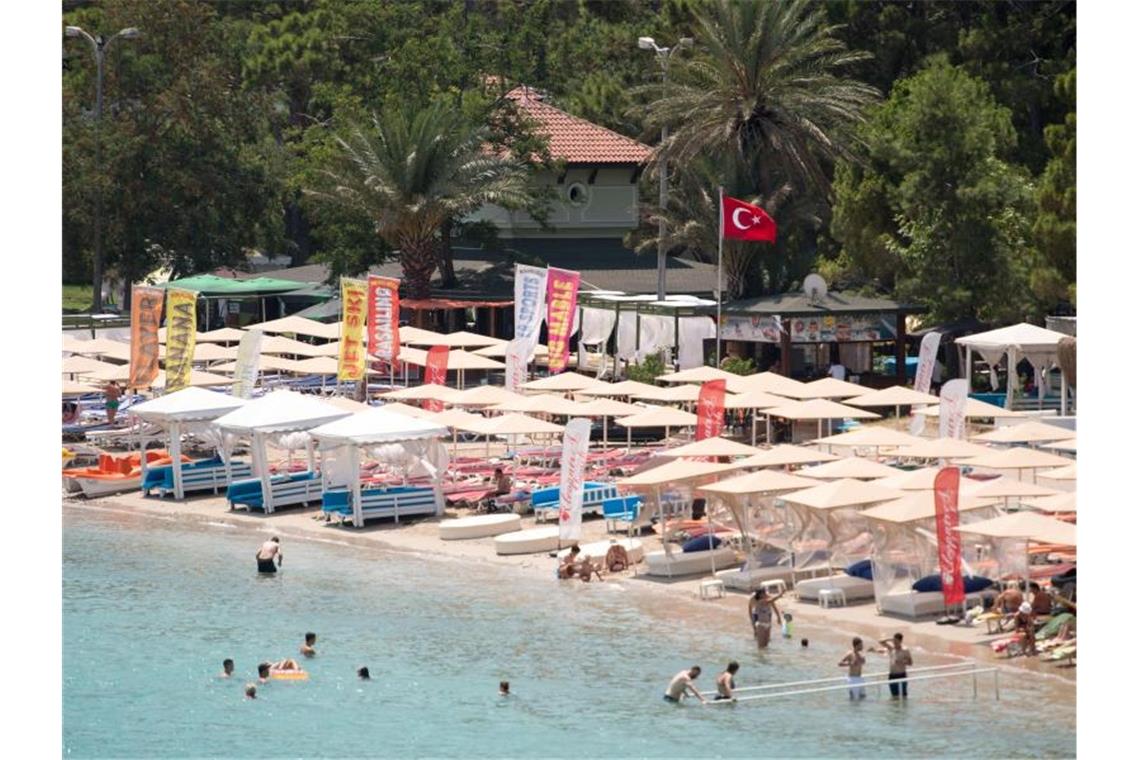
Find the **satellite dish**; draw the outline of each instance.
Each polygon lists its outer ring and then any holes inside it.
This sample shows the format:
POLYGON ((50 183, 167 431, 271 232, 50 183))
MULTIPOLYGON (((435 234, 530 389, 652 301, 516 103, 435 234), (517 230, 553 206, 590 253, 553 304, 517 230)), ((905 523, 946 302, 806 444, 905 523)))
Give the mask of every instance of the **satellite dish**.
POLYGON ((803 290, 812 304, 817 304, 822 303, 823 299, 827 294, 827 285, 824 279, 818 274, 812 273, 805 277, 803 285, 803 290))

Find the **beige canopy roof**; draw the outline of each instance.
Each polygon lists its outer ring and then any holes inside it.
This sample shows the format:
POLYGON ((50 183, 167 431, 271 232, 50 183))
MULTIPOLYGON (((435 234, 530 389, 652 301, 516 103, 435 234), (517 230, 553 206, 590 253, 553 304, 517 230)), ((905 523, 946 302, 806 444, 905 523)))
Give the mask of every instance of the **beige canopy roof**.
POLYGON ((805 401, 791 402, 784 405, 764 410, 764 414, 793 420, 817 420, 851 418, 864 419, 879 418, 878 414, 823 399, 814 399, 805 401))
POLYGON ((307 374, 326 375, 333 375, 337 374, 338 368, 338 361, 335 357, 319 356, 293 362, 293 367, 299 372, 307 374))
POLYGON ((762 453, 760 449, 722 437, 713 437, 664 450, 657 456, 670 457, 722 457, 748 456, 762 453))
POLYGON ((422 345, 441 345, 437 342, 445 336, 441 333, 408 325, 398 327, 401 346, 413 344, 422 345))
MULTIPOLYGON (((364 411, 372 407, 370 405, 342 396, 330 396, 322 399, 327 403, 337 408, 353 413, 364 411)), ((391 409, 389 411, 396 411, 391 409)))
POLYGON ((579 413, 585 416, 596 417, 630 416, 639 413, 646 408, 608 398, 596 398, 590 401, 581 404, 579 413))
POLYGON ((922 443, 924 439, 895 429, 879 426, 865 426, 852 431, 815 439, 812 443, 853 447, 881 447, 892 446, 896 447, 916 445, 922 443))
POLYGON ((535 434, 558 433, 564 431, 564 426, 544 421, 524 414, 509 413, 503 415, 487 418, 482 418, 467 425, 456 425, 456 427, 476 433, 488 435, 530 435, 535 434))
POLYGON ((81 355, 74 355, 63 359, 62 364, 62 374, 87 374, 107 371, 120 366, 81 355))
POLYGON ((1075 438, 1076 431, 1032 420, 1014 425, 1002 427, 979 435, 973 436, 971 440, 992 443, 1024 443, 1050 441, 1058 441, 1075 438))
POLYGON ((315 345, 277 335, 267 335, 262 338, 261 345, 261 351, 263 355, 268 354, 302 356, 309 357, 323 355, 315 345))
POLYGON ((64 380, 62 384, 62 396, 81 395, 100 392, 101 389, 95 386, 67 380, 64 380))
POLYGON ((489 406, 502 403, 523 400, 523 396, 513 393, 502 386, 488 385, 480 385, 460 391, 456 391, 451 398, 450 403, 459 406, 489 406))
POLYGON ((888 388, 872 391, 849 400, 845 403, 861 407, 892 407, 907 406, 919 404, 939 404, 939 398, 930 394, 922 393, 906 387, 897 385, 888 388))
POLYGON ((433 413, 429 412, 425 412, 421 417, 448 427, 468 430, 470 426, 485 418, 481 415, 473 413, 460 409, 449 409, 447 410, 433 413))
POLYGON ((656 379, 669 383, 701 383, 712 380, 733 378, 738 376, 724 370, 709 366, 701 366, 662 375, 656 379))
POLYGON ((634 397, 650 400, 656 400, 668 402, 693 402, 698 401, 701 385, 683 383, 667 388, 655 388, 651 394, 634 394, 634 397))
POLYGON ((807 399, 816 398, 851 398, 871 393, 873 389, 831 377, 826 377, 805 384, 801 398, 807 399))
POLYGON ((542 391, 556 391, 560 392, 575 391, 596 387, 603 384, 599 380, 574 372, 565 372, 560 374, 554 375, 524 383, 521 387, 527 390, 542 391))
POLYGON ((627 380, 616 383, 597 382, 594 386, 588 386, 578 391, 581 395, 596 396, 635 396, 642 393, 664 390, 659 387, 633 380, 627 380))
POLYGON ((1077 442, 1076 438, 1071 438, 1071 439, 1059 441, 1052 443, 1046 443, 1041 445, 1041 448, 1049 449, 1059 451, 1067 452, 1075 454, 1077 453, 1077 442))
MULTIPOLYGON (((196 343, 193 356, 193 361, 219 361, 236 360, 237 356, 237 347, 224 347, 209 342, 200 344, 196 343)), ((165 351, 163 355, 165 358, 165 351)))
POLYGON ((71 353, 83 353, 89 347, 86 345, 89 341, 80 339, 68 333, 62 333, 62 344, 61 351, 71 353))
POLYGON ((641 427, 680 427, 696 425, 698 420, 697 415, 672 407, 663 406, 654 408, 648 408, 637 414, 616 419, 616 423, 626 428, 641 427))
POLYGON ((88 355, 102 355, 127 361, 129 360, 129 344, 125 342, 112 340, 105 338, 97 338, 89 340, 81 340, 75 339, 70 336, 65 336, 65 350, 75 354, 88 355))
MULTIPOLYGON (((905 523, 932 518, 936 516, 935 500, 932 492, 909 492, 900 498, 884 503, 861 512, 861 516, 882 521, 896 523, 905 523)), ((958 512, 964 512, 995 505, 996 500, 992 498, 979 498, 974 495, 960 495, 958 501, 958 512)))
POLYGON ((764 372, 756 374, 737 377, 731 381, 729 389, 736 392, 760 391, 790 398, 805 398, 806 384, 788 377, 772 372, 764 372))
POLYGON ((1002 538, 1021 539, 1042 543, 1075 546, 1077 541, 1076 526, 1032 511, 1021 511, 957 527, 958 532, 1002 538))
POLYGON ((449 371, 456 370, 497 370, 505 369, 505 364, 496 360, 459 349, 454 349, 449 352, 447 368, 449 371))
MULTIPOLYGON (((1026 416, 1022 413, 1010 410, 969 397, 966 402, 965 413, 966 418, 990 418, 1021 417, 1026 416)), ((932 417, 938 417, 940 413, 940 404, 913 410, 917 413, 932 417)))
POLYGON ((339 335, 340 323, 324 323, 294 315, 247 326, 246 330, 260 330, 268 334, 288 333, 322 338, 328 340, 337 339, 339 335))
MULTIPOLYGON (((339 356, 340 343, 339 339, 331 342, 312 347, 312 352, 308 355, 316 357, 335 357, 339 356)), ((401 346, 401 359, 403 359, 403 354, 407 347, 401 346)))
MULTIPOLYGON (((271 355, 261 355, 258 360, 259 371, 282 371, 294 373, 299 373, 303 371, 298 368, 300 362, 271 355)), ((212 367, 211 371, 220 373, 224 372, 229 373, 236 371, 237 361, 231 361, 212 367)))
POLYGON ((896 456, 910 458, 928 459, 959 458, 985 455, 993 450, 980 445, 963 440, 948 438, 928 439, 919 444, 901 447, 890 453, 896 456))
POLYGON ((436 333, 429 335, 414 334, 406 340, 401 331, 401 341, 406 344, 431 346, 444 345, 452 348, 481 347, 507 343, 506 341, 498 338, 493 338, 465 331, 461 331, 453 333, 443 334, 436 333))
POLYGON ((396 400, 436 400, 450 403, 458 392, 454 389, 437 384, 429 383, 380 394, 382 398, 396 400))
POLYGON ((1063 466, 1070 464, 1071 460, 1061 456, 1036 449, 1021 447, 1014 447, 1006 449, 991 451, 983 455, 963 459, 959 462, 965 465, 995 469, 1033 469, 1063 466))
POLYGON ((212 331, 200 332, 196 334, 196 343, 222 343, 239 342, 246 333, 246 331, 230 327, 224 327, 212 331))
POLYGON ((848 478, 862 480, 890 477, 898 473, 896 469, 886 465, 859 457, 847 457, 830 462, 801 469, 796 474, 806 477, 817 479, 833 479, 848 478))
POLYGON ((775 470, 763 470, 735 476, 701 487, 700 490, 721 495, 747 495, 800 490, 814 487, 814 481, 791 474, 775 470))
POLYGON ((879 503, 899 498, 904 495, 899 491, 853 479, 841 479, 799 491, 793 492, 780 497, 785 501, 818 509, 829 509, 858 506, 879 503))
POLYGON ((660 465, 625 478, 615 481, 618 486, 638 489, 697 480, 738 469, 739 463, 721 464, 683 459, 671 459, 660 465))
POLYGON ((1038 476, 1053 480, 1060 480, 1075 481, 1077 478, 1077 472, 1075 463, 1069 465, 1048 470, 1038 473, 1038 476))
POLYGON ((909 471, 898 471, 892 476, 873 481, 877 485, 904 491, 922 491, 933 490, 935 478, 942 468, 936 467, 926 467, 909 471))
POLYGON ((741 393, 732 393, 726 394, 724 405, 726 409, 764 409, 781 406, 788 403, 788 399, 764 392, 752 390, 741 393))
POLYGON ((407 416, 419 418, 427 418, 432 417, 432 413, 424 409, 397 401, 388 401, 380 407, 389 411, 407 416))
MULTIPOLYGON (((501 359, 505 358, 508 342, 505 341, 474 350, 473 353, 482 356, 490 358, 501 359)), ((549 355, 547 347, 541 344, 536 344, 528 358, 533 359, 536 357, 545 357, 549 355)))
POLYGON ((817 463, 838 460, 838 456, 814 449, 788 444, 780 444, 744 460, 743 464, 748 467, 767 467, 817 463))
MULTIPOLYGON (((192 369, 190 374, 189 385, 203 387, 232 385, 234 379, 217 374, 192 369)), ((151 385, 152 388, 165 388, 166 380, 165 371, 160 371, 151 385)))
POLYGON ((1038 497, 1054 495, 1058 492, 1053 489, 1005 476, 984 482, 973 491, 973 495, 980 497, 993 497, 997 498, 1016 497, 1038 497))
POLYGON ((1040 511, 1053 512, 1075 512, 1077 507, 1076 492, 1062 492, 1047 496, 1020 500, 1021 504, 1040 511))
POLYGON ((491 409, 497 411, 539 413, 555 415, 576 416, 590 416, 583 413, 584 403, 571 400, 556 394, 540 394, 536 396, 523 396, 492 406, 491 409))

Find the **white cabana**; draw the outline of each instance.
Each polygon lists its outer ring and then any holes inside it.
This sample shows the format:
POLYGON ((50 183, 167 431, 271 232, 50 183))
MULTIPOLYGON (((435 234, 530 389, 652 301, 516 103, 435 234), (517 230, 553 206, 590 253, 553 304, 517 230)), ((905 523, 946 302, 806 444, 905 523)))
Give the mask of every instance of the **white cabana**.
POLYGON ((250 472, 249 466, 235 468, 231 461, 224 437, 215 430, 204 430, 204 424, 243 406, 247 401, 229 395, 196 387, 187 388, 132 406, 130 413, 165 430, 169 439, 168 449, 173 463, 171 467, 173 493, 176 500, 184 498, 187 484, 190 490, 210 489, 216 492, 220 486, 228 485, 234 478, 248 476, 250 472), (181 436, 184 432, 197 432, 214 439, 221 459, 216 467, 194 463, 181 464, 181 436), (190 484, 184 483, 189 476, 190 484))
POLYGON ((316 476, 310 439, 306 435, 304 443, 310 466, 308 472, 271 478, 269 470, 267 443, 270 439, 309 430, 325 423, 345 417, 351 413, 316 397, 285 390, 278 390, 247 403, 242 407, 217 419, 215 424, 225 432, 250 436, 252 455, 259 488, 252 488, 253 481, 236 481, 228 488, 227 497, 233 505, 238 498, 244 504, 261 507, 268 514, 278 507, 318 500, 321 493, 321 481, 316 476))
MULTIPOLYGON (((431 477, 433 496, 429 514, 442 515, 444 504, 441 483, 447 468, 447 454, 438 441, 448 434, 447 428, 435 422, 405 416, 378 406, 313 428, 308 434, 324 448, 343 449, 349 465, 346 484, 334 483, 326 477, 330 491, 339 486, 348 486, 354 527, 362 527, 367 513, 386 515, 390 510, 398 523, 401 511, 400 496, 408 491, 373 490, 365 494, 361 484, 360 467, 360 451, 369 451, 390 466, 404 470, 405 477, 419 467, 431 477)), ((422 498, 411 509, 404 507, 404 514, 424 514, 422 498)))
MULTIPOLYGON (((1011 410, 1013 397, 1017 362, 1024 357, 1033 367, 1037 376, 1036 384, 1039 390, 1039 400, 1044 398, 1044 394, 1048 370, 1058 363, 1057 344, 1067 335, 1023 322, 1015 325, 959 338, 955 342, 966 350, 965 371, 967 379, 972 376, 972 355, 976 351, 990 366, 992 388, 997 389, 995 368, 1004 357, 1007 363, 1007 382, 1005 407, 1011 410)), ((1068 383, 1062 375, 1061 401, 1062 415, 1067 415, 1068 383)))

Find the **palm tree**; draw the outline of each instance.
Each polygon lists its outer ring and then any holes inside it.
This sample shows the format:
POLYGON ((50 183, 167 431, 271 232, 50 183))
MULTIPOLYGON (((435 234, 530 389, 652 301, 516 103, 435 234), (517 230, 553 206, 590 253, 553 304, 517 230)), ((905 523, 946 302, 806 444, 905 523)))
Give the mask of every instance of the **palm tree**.
POLYGON ((488 128, 470 123, 453 102, 438 100, 424 108, 396 107, 372 117, 370 130, 355 123, 333 138, 338 149, 333 161, 318 173, 318 184, 306 193, 365 212, 375 221, 377 233, 399 254, 408 296, 414 299, 429 296, 431 278, 438 264, 440 227, 447 221, 464 217, 487 203, 516 209, 532 198, 526 164, 487 148, 488 128))
POLYGON ((769 196, 786 180, 796 187, 812 187, 826 198, 829 184, 825 165, 839 158, 853 158, 853 127, 861 121, 863 109, 880 96, 875 88, 842 75, 841 70, 870 56, 866 52, 850 51, 834 34, 836 27, 827 25, 824 5, 810 0, 715 0, 695 12, 696 35, 701 48, 692 58, 679 60, 670 71, 669 92, 662 94, 659 84, 637 88, 642 95, 658 98, 645 108, 646 129, 655 130, 667 125, 672 130, 668 142, 658 147, 668 158, 682 163, 701 154, 721 157, 731 151, 744 163, 755 168, 754 193, 769 196))

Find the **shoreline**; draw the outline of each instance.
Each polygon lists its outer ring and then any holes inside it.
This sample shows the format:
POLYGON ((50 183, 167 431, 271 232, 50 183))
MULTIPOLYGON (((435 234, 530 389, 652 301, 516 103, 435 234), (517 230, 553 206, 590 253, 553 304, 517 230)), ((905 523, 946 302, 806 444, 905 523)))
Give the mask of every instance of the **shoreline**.
MULTIPOLYGON (((278 535, 285 538, 412 554, 438 561, 472 561, 514 570, 525 580, 551 580, 557 561, 545 554, 500 556, 494 553, 492 537, 448 542, 438 538, 438 518, 417 518, 397 526, 390 522, 376 523, 357 529, 314 520, 319 508, 290 509, 267 516, 259 512, 229 511, 223 496, 198 496, 179 502, 143 498, 141 494, 131 492, 92 499, 62 499, 63 508, 117 512, 170 522, 189 520, 203 528, 228 527, 278 535)), ((917 622, 878 614, 873 603, 824 609, 786 596, 780 604, 796 621, 821 635, 845 638, 855 634, 874 641, 898 631, 904 633, 910 646, 930 656, 952 660, 968 660, 1014 673, 1030 673, 1071 688, 1066 690, 1075 704, 1076 668, 1057 667, 1053 662, 1024 657, 1008 658, 994 656, 987 643, 1009 634, 987 635, 981 627, 938 626, 931 620, 917 622)), ((728 589, 724 598, 700 600, 697 589, 704 575, 672 580, 647 576, 640 565, 638 572, 621 574, 623 589, 644 599, 663 598, 717 618, 717 625, 740 627, 742 640, 751 645, 751 637, 743 630, 748 594, 728 589)), ((582 524, 581 542, 604 540, 607 536, 602 519, 585 519, 582 524)), ((660 547, 659 536, 650 533, 641 537, 647 552, 660 547)), ((536 525, 534 516, 523 517, 523 530, 536 525)), ((446 509, 444 519, 457 515, 456 509, 446 509)))

